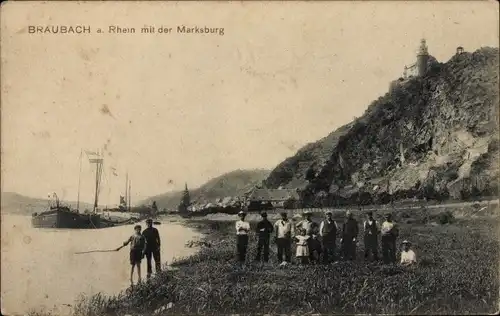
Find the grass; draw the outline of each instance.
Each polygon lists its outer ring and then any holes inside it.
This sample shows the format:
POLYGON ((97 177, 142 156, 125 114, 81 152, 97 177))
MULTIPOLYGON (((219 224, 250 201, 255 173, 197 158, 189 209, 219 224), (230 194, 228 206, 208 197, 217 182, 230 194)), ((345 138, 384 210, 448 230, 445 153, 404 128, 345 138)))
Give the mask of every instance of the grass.
POLYGON ((271 263, 267 266, 251 262, 255 253, 256 239, 251 237, 247 266, 241 267, 235 264, 235 245, 233 233, 233 221, 192 220, 188 223, 209 233, 205 239, 212 247, 204 247, 193 256, 176 260, 172 265, 178 269, 163 272, 150 281, 111 297, 99 295, 82 299, 74 310, 74 315, 138 315, 167 314, 283 314, 333 313, 352 314, 356 313, 399 314, 491 314, 498 310, 499 266, 498 216, 490 209, 480 213, 470 207, 450 217, 447 224, 438 224, 443 212, 455 213, 450 210, 442 210, 432 215, 423 209, 419 212, 397 212, 394 219, 401 224, 400 240, 407 239, 412 241, 419 260, 418 266, 411 268, 403 268, 396 265, 384 265, 380 263, 365 263, 362 258, 363 244, 358 245, 358 261, 303 267, 298 264, 279 269, 276 260, 275 246, 271 248, 271 263))

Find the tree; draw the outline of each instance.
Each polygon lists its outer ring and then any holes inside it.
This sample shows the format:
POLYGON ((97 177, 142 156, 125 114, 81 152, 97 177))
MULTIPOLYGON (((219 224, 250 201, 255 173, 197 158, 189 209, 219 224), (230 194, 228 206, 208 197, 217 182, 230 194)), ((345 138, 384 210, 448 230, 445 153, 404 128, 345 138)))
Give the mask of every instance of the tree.
POLYGON ((190 195, 187 187, 187 183, 186 182, 185 186, 180 203, 178 208, 179 212, 187 212, 187 209, 190 204, 190 195))

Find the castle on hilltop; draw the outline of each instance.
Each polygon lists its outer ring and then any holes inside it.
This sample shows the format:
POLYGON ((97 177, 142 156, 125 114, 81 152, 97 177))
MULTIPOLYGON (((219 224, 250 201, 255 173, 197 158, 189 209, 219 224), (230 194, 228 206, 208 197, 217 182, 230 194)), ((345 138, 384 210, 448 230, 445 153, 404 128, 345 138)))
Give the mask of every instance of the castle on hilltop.
POLYGON ((403 78, 405 79, 413 77, 420 77, 425 76, 428 67, 429 57, 428 48, 425 39, 421 39, 420 46, 417 53, 417 59, 415 63, 404 67, 403 78))

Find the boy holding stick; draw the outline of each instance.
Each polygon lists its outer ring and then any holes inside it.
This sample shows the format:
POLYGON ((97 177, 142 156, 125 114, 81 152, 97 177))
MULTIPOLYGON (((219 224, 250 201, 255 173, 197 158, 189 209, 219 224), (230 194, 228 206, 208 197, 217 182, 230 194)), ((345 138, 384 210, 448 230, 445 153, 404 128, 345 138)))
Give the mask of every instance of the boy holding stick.
POLYGON ((146 241, 145 237, 141 233, 142 228, 139 224, 134 227, 135 233, 127 239, 124 244, 115 250, 119 250, 124 247, 130 244, 130 262, 131 266, 130 279, 131 285, 133 285, 133 275, 135 266, 137 266, 138 279, 138 283, 141 282, 141 269, 140 267, 141 261, 145 254, 146 250, 146 241))

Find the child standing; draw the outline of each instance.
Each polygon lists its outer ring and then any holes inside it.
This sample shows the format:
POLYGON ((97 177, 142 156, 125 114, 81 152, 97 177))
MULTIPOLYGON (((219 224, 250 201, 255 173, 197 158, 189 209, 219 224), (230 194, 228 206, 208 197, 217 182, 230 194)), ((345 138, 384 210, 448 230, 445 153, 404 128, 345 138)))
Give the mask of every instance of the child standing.
POLYGON ((134 228, 135 233, 131 236, 130 236, 128 240, 124 242, 122 246, 117 249, 118 250, 130 244, 130 262, 131 266, 130 279, 131 285, 133 285, 133 275, 135 266, 137 266, 138 282, 142 281, 141 280, 141 269, 140 267, 142 258, 144 257, 146 249, 146 241, 145 237, 141 233, 141 229, 142 229, 140 225, 136 225, 134 228))
POLYGON ((301 264, 308 264, 309 254, 308 241, 310 237, 307 233, 306 229, 301 229, 301 234, 295 237, 296 241, 297 241, 296 256, 298 260, 301 264))

